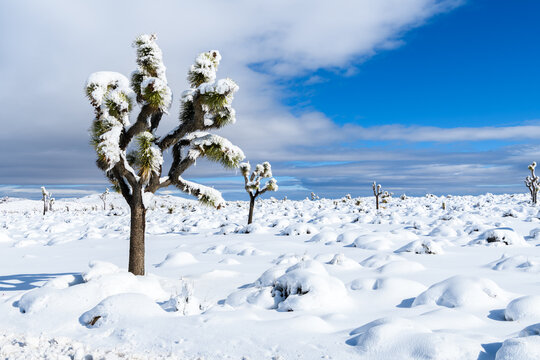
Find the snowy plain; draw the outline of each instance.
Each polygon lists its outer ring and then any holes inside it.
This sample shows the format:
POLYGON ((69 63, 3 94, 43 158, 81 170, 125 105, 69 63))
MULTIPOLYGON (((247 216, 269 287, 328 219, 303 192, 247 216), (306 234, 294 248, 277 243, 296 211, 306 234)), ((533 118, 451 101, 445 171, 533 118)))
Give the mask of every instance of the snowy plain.
POLYGON ((221 210, 200 206, 197 202, 170 196, 155 196, 148 202, 146 246, 146 277, 137 277, 126 272, 129 240, 129 210, 121 196, 112 193, 105 211, 98 195, 56 201, 53 211, 42 216, 42 202, 5 197, 0 204, 0 359, 274 359, 477 359, 540 359, 540 213, 525 194, 394 198, 375 211, 373 197, 294 201, 270 199, 257 201, 253 225, 245 226, 248 202, 230 202, 221 210))

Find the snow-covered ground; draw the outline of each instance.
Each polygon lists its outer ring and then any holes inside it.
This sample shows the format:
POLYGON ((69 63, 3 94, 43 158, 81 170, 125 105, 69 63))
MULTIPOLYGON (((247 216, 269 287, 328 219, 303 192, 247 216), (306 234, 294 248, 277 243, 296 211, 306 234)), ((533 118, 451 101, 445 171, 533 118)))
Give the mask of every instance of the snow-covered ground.
POLYGON ((147 276, 138 278, 126 272, 129 231, 129 211, 122 198, 115 194, 105 212, 98 196, 56 201, 53 211, 43 216, 41 202, 21 199, 4 199, 0 206, 0 358, 144 359, 151 358, 193 359, 518 359, 540 359, 540 214, 525 195, 499 195, 436 197, 393 199, 376 212, 372 198, 306 201, 258 200, 253 225, 246 227, 247 202, 230 202, 220 211, 201 206, 195 202, 173 197, 155 197, 150 202, 147 218, 147 276))

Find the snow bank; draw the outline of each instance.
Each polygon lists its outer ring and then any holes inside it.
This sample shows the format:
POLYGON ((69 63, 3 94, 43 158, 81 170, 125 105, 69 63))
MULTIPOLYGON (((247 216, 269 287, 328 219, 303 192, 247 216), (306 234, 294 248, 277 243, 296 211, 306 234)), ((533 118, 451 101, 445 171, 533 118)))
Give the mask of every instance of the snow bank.
POLYGON ((502 246, 507 245, 526 246, 530 246, 524 239, 521 235, 517 234, 513 229, 509 228, 496 228, 488 230, 483 233, 476 239, 470 242, 469 245, 483 245, 502 246))
POLYGON ((509 321, 514 321, 526 319, 536 318, 536 319, 540 318, 540 295, 532 295, 518 298, 511 301, 507 306, 504 313, 505 319, 509 321))
POLYGON ((81 315, 80 322, 90 327, 112 326, 121 322, 123 327, 137 326, 143 326, 147 323, 154 321, 159 321, 159 318, 165 316, 166 312, 148 296, 142 294, 128 293, 123 293, 108 297, 103 300, 93 308, 81 315))
POLYGON ((412 306, 426 305, 437 305, 451 308, 462 307, 479 308, 495 304, 499 304, 507 298, 507 295, 496 283, 489 279, 459 275, 447 279, 433 285, 414 299, 412 306))
POLYGON ((500 271, 507 270, 516 270, 530 272, 540 272, 540 257, 522 255, 518 255, 510 256, 503 254, 499 259, 486 265, 494 270, 500 271))
POLYGON ((358 348, 361 358, 376 359, 394 359, 407 360, 430 359, 444 360, 467 359, 476 360, 482 349, 479 343, 457 334, 441 331, 434 332, 422 325, 410 320, 402 318, 381 318, 354 330, 349 334, 353 336, 347 343, 358 348))
POLYGON ((343 282, 336 278, 329 275, 323 265, 316 261, 310 260, 311 261, 301 262, 287 269, 283 275, 276 279, 273 287, 272 294, 277 298, 279 311, 291 311, 321 309, 330 309, 341 308, 349 302, 348 294, 343 282))

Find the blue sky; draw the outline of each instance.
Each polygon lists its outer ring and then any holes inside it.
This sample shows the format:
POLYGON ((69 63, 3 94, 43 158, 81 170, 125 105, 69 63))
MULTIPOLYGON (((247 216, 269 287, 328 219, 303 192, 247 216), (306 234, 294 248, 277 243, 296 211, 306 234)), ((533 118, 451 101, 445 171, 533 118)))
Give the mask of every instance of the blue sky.
POLYGON ((354 75, 349 76, 323 69, 300 79, 293 79, 283 84, 290 92, 290 96, 283 101, 298 113, 307 109, 320 111, 337 123, 355 122, 367 126, 386 124, 427 125, 444 127, 469 126, 516 125, 528 120, 540 119, 540 47, 537 40, 540 36, 539 16, 540 12, 540 2, 533 0, 508 1, 500 0, 473 0, 448 13, 438 15, 428 20, 427 24, 408 32, 402 38, 403 44, 396 49, 381 52, 363 62, 359 58, 354 75), (308 84, 315 76, 318 83, 308 84))
MULTIPOLYGON (((93 114, 81 91, 86 77, 94 71, 111 70, 129 74, 135 67, 131 42, 139 33, 157 33, 175 100, 169 116, 161 122, 162 135, 177 125, 178 95, 186 88, 185 73, 196 53, 217 48, 223 56, 218 77, 232 77, 241 87, 234 101, 238 122, 220 132, 243 149, 251 163, 270 161, 281 188, 275 197, 304 198, 312 191, 326 197, 369 195, 374 180, 390 191, 412 195, 526 192, 523 182, 528 163, 540 160, 540 49, 539 2, 531 0, 368 0, 302 1, 208 0, 191 3, 163 0, 156 14, 152 4, 141 0, 110 2, 100 0, 92 2, 61 0, 49 4, 34 0, 0 3, 0 78, 0 103, 4 130, 0 135, 0 195, 39 197, 39 185, 54 186, 58 196, 84 195, 108 185, 94 163, 95 154, 88 144, 88 131, 93 114)), ((242 199, 242 179, 237 172, 225 171, 205 161, 201 161, 184 176, 223 190, 226 199, 242 199)))

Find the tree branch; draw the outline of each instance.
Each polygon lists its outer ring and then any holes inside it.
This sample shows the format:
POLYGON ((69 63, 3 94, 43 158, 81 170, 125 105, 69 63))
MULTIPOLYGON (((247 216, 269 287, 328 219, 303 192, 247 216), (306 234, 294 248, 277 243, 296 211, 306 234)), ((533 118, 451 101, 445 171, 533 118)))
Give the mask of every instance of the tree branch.
POLYGON ((196 131, 205 129, 204 122, 204 112, 203 112, 199 96, 197 93, 194 97, 193 101, 195 113, 191 121, 184 122, 179 126, 172 132, 167 135, 157 144, 159 148, 163 151, 168 148, 175 145, 177 143, 187 134, 196 131))
MULTIPOLYGON (((143 105, 135 123, 128 129, 123 131, 120 137, 119 145, 121 150, 125 150, 135 135, 136 135, 148 129, 148 119, 152 114, 152 118, 157 114, 162 114, 161 110, 153 114, 154 110, 148 105, 143 105)), ((156 123, 159 123, 159 119, 161 119, 161 115, 160 116, 156 123)))

